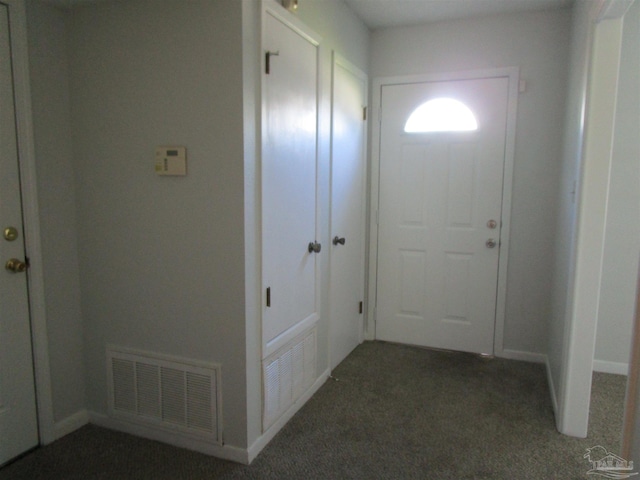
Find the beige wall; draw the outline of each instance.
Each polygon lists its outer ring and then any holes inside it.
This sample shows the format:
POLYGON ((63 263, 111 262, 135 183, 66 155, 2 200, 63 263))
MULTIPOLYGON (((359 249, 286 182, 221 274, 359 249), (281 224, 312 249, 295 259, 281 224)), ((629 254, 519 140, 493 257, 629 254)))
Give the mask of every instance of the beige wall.
POLYGON ((638 259, 640 252, 640 141, 638 137, 640 128, 640 2, 635 2, 624 18, 614 139, 608 200, 600 302, 598 316, 598 327, 596 341, 595 368, 624 371, 629 361, 638 259))
POLYGON ((73 9, 70 33, 71 110, 78 217, 78 229, 88 410, 101 414, 107 413, 105 346, 110 344, 222 364, 225 440, 230 446, 246 447, 246 410, 244 297, 241 2, 202 0, 138 0, 97 4, 73 9), (188 175, 184 177, 160 177, 154 173, 154 147, 162 145, 182 145, 187 148, 188 175))
POLYGON ((59 423, 85 409, 82 323, 77 246, 77 217, 75 180, 72 163, 73 151, 71 140, 71 130, 67 35, 70 22, 65 12, 34 0, 27 2, 28 40, 37 182, 45 292, 45 303, 54 421, 59 423))
POLYGON ((556 235, 554 249, 554 268, 551 280, 553 290, 548 339, 548 349, 550 384, 557 409, 563 384, 563 363, 569 331, 569 320, 571 313, 573 277, 575 265, 575 247, 577 223, 577 190, 581 164, 584 129, 584 113, 586 105, 587 83, 592 37, 590 2, 578 2, 573 10, 572 29, 566 111, 565 116, 563 153, 561 160, 560 192, 557 208, 558 213, 556 235))

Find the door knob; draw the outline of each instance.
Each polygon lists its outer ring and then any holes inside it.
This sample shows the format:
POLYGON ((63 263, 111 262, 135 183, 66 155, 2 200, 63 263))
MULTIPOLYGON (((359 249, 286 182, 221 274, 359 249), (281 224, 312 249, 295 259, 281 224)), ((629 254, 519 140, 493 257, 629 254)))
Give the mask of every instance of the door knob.
POLYGON ((14 273, 19 273, 23 272, 27 269, 27 265, 26 263, 14 258, 8 260, 5 265, 6 270, 10 271, 14 273))
POLYGON ((337 244, 344 245, 346 241, 344 237, 341 238, 337 236, 335 236, 332 241, 333 245, 339 245, 337 244))
POLYGON ((317 242, 314 241, 309 243, 308 248, 309 253, 319 253, 321 250, 321 244, 317 242))
POLYGON ((486 247, 491 249, 495 247, 497 244, 495 240, 490 238, 486 242, 486 247))

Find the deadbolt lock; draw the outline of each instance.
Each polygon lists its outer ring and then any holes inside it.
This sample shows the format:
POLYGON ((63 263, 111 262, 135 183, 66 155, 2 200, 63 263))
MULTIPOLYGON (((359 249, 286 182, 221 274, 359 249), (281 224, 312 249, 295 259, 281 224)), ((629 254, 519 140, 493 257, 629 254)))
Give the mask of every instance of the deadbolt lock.
POLYGON ((6 228, 5 228, 3 233, 5 240, 9 241, 13 241, 17 239, 19 234, 18 235, 18 230, 14 227, 8 227, 6 228))

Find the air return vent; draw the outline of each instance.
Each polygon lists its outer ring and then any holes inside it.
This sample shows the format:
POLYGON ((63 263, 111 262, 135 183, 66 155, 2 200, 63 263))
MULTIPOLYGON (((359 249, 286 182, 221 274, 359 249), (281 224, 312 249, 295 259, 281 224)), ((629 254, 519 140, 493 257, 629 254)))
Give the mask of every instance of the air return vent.
POLYGON ((221 443, 220 380, 220 366, 166 356, 109 347, 107 353, 109 380, 109 413, 114 417, 168 430, 191 434, 221 443))
POLYGON ((297 337, 263 361, 263 394, 264 398, 263 409, 263 430, 267 430, 287 409, 293 405, 308 388, 312 385, 316 378, 316 332, 315 328, 297 337))

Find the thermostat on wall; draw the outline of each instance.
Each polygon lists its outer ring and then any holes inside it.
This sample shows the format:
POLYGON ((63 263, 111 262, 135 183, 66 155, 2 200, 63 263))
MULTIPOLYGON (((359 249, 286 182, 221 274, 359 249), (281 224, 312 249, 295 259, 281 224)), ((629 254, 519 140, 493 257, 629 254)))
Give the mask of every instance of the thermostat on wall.
POLYGON ((186 147, 180 146, 171 146, 167 147, 156 147, 156 159, 155 170, 158 175, 186 175, 186 147))

